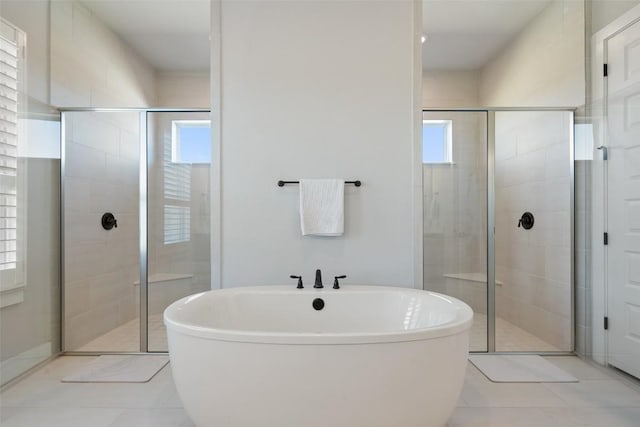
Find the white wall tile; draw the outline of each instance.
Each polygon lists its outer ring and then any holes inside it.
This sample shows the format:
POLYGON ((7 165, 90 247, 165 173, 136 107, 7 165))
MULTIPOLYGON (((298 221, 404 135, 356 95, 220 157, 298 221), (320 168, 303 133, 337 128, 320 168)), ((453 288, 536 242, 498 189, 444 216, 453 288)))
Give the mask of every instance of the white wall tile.
POLYGON ((155 101, 155 73, 152 67, 144 62, 80 2, 63 0, 51 3, 51 103, 59 107, 142 107, 153 105, 155 101))
POLYGON ((584 62, 584 20, 584 6, 582 2, 564 1, 554 1, 533 20, 509 46, 501 52, 498 57, 482 68, 480 80, 480 95, 483 105, 504 107, 509 106, 578 106, 584 104, 584 85, 585 77, 584 62), (547 64, 555 64, 552 68, 547 64))

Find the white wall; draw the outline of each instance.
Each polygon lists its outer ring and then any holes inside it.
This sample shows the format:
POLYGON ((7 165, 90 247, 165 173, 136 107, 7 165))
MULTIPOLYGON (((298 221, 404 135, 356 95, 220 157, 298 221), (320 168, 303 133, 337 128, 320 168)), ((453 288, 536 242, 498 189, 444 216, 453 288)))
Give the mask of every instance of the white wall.
POLYGON ((625 12, 638 5, 640 1, 636 0, 587 0, 591 7, 591 33, 595 34, 625 12))
POLYGON ((210 72, 156 72, 156 107, 177 108, 203 108, 207 109, 211 107, 210 96, 210 72))
POLYGON ((582 1, 570 0, 555 0, 546 7, 499 56, 482 68, 481 75, 481 98, 483 106, 504 107, 520 107, 583 106, 585 101, 584 5, 582 1))
MULTIPOLYGON (((0 385, 57 352, 59 347, 59 221, 59 158, 48 158, 44 151, 50 151, 50 146, 39 152, 37 148, 57 140, 58 134, 48 135, 48 141, 35 140, 40 134, 32 133, 20 140, 19 155, 35 155, 42 158, 19 157, 18 167, 25 178, 24 185, 19 189, 24 191, 26 203, 21 212, 27 212, 21 223, 26 224, 25 282, 23 302, 0 309, 0 385)), ((31 118, 54 120, 51 116, 43 117, 49 99, 48 34, 48 22, 49 16, 48 1, 15 1, 3 0, 0 4, 0 16, 27 33, 27 64, 26 105, 20 105, 20 111, 24 113, 24 119, 31 130, 37 127, 31 118)))
POLYGON ((446 70, 440 71, 424 70, 422 74, 422 104, 423 108, 452 108, 481 107, 480 101, 479 84, 479 72, 475 70, 446 70))
POLYGON ((0 336, 2 340, 0 347, 0 383, 3 384, 13 376, 45 359, 57 351, 59 344, 58 333, 60 325, 59 318, 59 184, 59 161, 55 159, 31 159, 22 158, 18 166, 26 171, 26 201, 27 217, 26 226, 28 231, 26 245, 26 283, 23 303, 0 308, 0 336))
POLYGON ((220 33, 219 41, 214 38, 213 64, 220 57, 221 74, 219 93, 211 102, 223 110, 221 122, 221 278, 223 287, 289 283, 288 274, 300 273, 310 285, 314 270, 321 267, 327 284, 333 275, 348 274, 346 282, 414 286, 414 220, 412 198, 414 187, 413 177, 414 123, 414 89, 414 63, 414 43, 418 43, 419 31, 414 31, 414 4, 409 1, 380 2, 316 1, 312 2, 222 2, 220 18, 214 6, 214 34, 220 33), (276 187, 277 179, 335 177, 363 180, 362 188, 347 187, 345 193, 345 234, 339 238, 301 237, 298 215, 298 190, 296 186, 276 187), (221 50, 214 49, 220 41, 221 50))

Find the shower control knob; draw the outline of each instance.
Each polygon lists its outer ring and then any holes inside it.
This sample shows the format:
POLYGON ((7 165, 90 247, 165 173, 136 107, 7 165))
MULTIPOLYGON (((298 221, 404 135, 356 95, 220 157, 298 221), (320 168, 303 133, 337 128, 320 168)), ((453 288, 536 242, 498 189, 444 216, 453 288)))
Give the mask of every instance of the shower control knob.
POLYGON ((106 230, 110 230, 115 227, 116 229, 117 227, 117 221, 112 213, 108 212, 103 214, 101 221, 102 227, 106 230))
POLYGON ((518 227, 522 227, 526 230, 528 230, 532 228, 534 224, 534 218, 533 214, 529 212, 525 212, 519 220, 518 223, 518 227))

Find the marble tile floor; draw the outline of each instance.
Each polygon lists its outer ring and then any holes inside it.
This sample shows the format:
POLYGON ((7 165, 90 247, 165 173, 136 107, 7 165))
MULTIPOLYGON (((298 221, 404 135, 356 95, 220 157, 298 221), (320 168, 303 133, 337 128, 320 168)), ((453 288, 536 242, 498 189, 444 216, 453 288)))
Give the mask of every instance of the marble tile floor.
MULTIPOLYGON (((449 419, 448 427, 573 427, 582 426, 637 427, 640 423, 640 382, 630 380, 611 370, 596 366, 571 356, 549 356, 548 360, 578 378, 580 383, 492 383, 472 365, 468 365, 464 387, 453 416, 449 419)), ((64 356, 53 361, 0 393, 0 424, 4 427, 66 427, 87 426, 148 427, 193 426, 183 409, 172 379, 170 367, 166 366, 147 384, 61 383, 59 379, 94 359, 89 356, 64 356)))

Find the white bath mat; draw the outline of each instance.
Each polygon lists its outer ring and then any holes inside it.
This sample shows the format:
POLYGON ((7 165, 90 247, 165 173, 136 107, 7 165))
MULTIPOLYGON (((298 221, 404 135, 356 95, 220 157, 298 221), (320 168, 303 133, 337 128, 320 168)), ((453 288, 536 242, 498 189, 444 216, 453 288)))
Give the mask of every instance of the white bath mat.
POLYGON ((140 383, 147 382, 169 362, 169 357, 166 355, 104 355, 98 357, 87 365, 76 372, 66 376, 60 381, 65 382, 115 382, 140 383))
POLYGON ((579 382, 576 378, 540 356, 534 355, 470 355, 469 360, 489 379, 494 382, 579 382))

